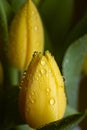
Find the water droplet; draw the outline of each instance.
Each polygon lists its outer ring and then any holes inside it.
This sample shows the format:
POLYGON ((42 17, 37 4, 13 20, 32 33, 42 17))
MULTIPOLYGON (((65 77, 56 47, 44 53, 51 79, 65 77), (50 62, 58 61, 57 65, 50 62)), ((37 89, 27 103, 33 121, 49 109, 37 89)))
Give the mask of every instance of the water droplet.
POLYGON ((31 103, 33 104, 35 102, 32 98, 31 103))
POLYGON ((33 10, 32 12, 33 16, 35 13, 33 10))
POLYGON ((26 74, 26 71, 24 71, 23 76, 27 75, 26 74))
POLYGON ((36 27, 35 25, 34 30, 37 31, 38 29, 37 25, 36 27))
POLYGON ((19 88, 20 89, 23 87, 20 85, 19 88))
POLYGON ((48 75, 50 74, 46 73, 46 77, 48 77, 48 75))
POLYGON ((23 74, 22 79, 24 79, 26 75, 26 71, 24 71, 23 74))
POLYGON ((45 65, 45 61, 41 60, 41 65, 45 65))
POLYGON ((21 80, 21 84, 22 83, 25 81, 21 80))
POLYGON ((31 94, 33 97, 35 93, 34 92, 33 90, 31 93, 31 94))
POLYGON ((55 104, 55 100, 56 99, 52 98, 50 100, 50 105, 54 105, 55 104))
POLYGON ((21 81, 19 85, 19 89, 21 89, 23 84, 24 80, 21 80, 21 81))
POLYGON ((47 88, 46 90, 48 96, 51 90, 50 89, 50 88, 47 88))
POLYGON ((36 50, 33 54, 33 57, 37 56, 38 52, 36 50))
POLYGON ((30 95, 28 102, 29 102, 33 104, 35 101, 30 95))
POLYGON ((41 74, 46 74, 46 70, 45 69, 41 69, 40 73, 41 71, 41 74))
POLYGON ((50 88, 47 88, 47 92, 50 92, 51 91, 50 88))
POLYGON ((38 73, 38 77, 41 77, 41 73, 42 72, 38 73))

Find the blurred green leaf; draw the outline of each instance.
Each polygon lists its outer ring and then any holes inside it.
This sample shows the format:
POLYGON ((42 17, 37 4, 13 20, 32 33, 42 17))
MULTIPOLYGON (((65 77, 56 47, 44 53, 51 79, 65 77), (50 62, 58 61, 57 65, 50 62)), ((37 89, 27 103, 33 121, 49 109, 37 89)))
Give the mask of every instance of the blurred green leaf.
POLYGON ((61 60, 61 55, 62 57, 61 53, 63 53, 63 47, 62 43, 63 43, 67 33, 68 32, 71 25, 72 17, 74 2, 73 0, 60 0, 62 1, 56 0, 46 0, 42 1, 39 5, 39 7, 38 7, 42 18, 44 23, 46 27, 52 43, 53 43, 54 55, 56 58, 58 62, 60 58, 61 60))
POLYGON ((9 43, 8 42, 8 22, 10 18, 8 17, 10 17, 11 9, 10 5, 8 4, 6 0, 0 0, 0 39, 1 37, 0 41, 1 39, 4 43, 5 44, 9 43))
MULTIPOLYGON (((10 87, 18 85, 19 82, 18 71, 19 73, 18 69, 8 64, 7 63, 4 69, 4 72, 6 68, 6 72, 5 77, 9 77, 6 79, 5 80, 6 84, 9 84, 9 87, 12 86, 10 87)), ((8 89, 7 87, 6 89, 8 89)))
POLYGON ((38 6, 39 6, 42 1, 40 0, 33 0, 33 1, 37 7, 38 6))
POLYGON ((44 28, 44 42, 45 46, 44 44, 44 50, 48 50, 52 53, 53 52, 53 48, 52 43, 49 36, 47 31, 45 27, 44 28))
POLYGON ((65 42, 65 47, 67 44, 67 46, 74 41, 82 36, 86 33, 87 33, 87 11, 86 11, 84 16, 82 18, 75 26, 68 34, 65 42))
POLYGON ((78 102, 79 87, 79 83, 82 70, 84 59, 87 54, 87 35, 86 35, 82 37, 76 41, 72 44, 70 46, 67 50, 65 56, 64 55, 63 66, 63 74, 65 78, 65 84, 66 90, 68 101, 68 103, 71 107, 76 108, 77 108, 78 102))
MULTIPOLYGON (((5 80, 4 84, 6 88, 6 83, 11 83, 11 85, 14 84, 18 83, 18 81, 17 77, 18 71, 10 66, 8 63, 8 60, 6 55, 7 55, 8 40, 8 36, 9 26, 13 16, 12 17, 13 13, 12 9, 10 5, 7 1, 8 0, 0 0, 0 51, 2 56, 1 56, 2 58, 2 62, 4 70, 4 75, 5 73, 4 80, 5 80), (14 80, 13 78, 14 76, 14 80)), ((9 85, 10 87, 10 84, 9 85)))
POLYGON ((78 113, 77 112, 76 110, 68 105, 66 106, 66 110, 64 116, 64 117, 74 114, 78 113))
POLYGON ((87 111, 86 111, 83 113, 75 114, 62 119, 58 121, 53 122, 46 125, 39 129, 36 130, 70 130, 76 127, 77 124, 78 126, 78 122, 79 124, 81 120, 82 121, 87 115, 87 111))
POLYGON ((8 1, 10 4, 14 13, 17 13, 18 11, 25 2, 27 0, 8 0, 8 1))

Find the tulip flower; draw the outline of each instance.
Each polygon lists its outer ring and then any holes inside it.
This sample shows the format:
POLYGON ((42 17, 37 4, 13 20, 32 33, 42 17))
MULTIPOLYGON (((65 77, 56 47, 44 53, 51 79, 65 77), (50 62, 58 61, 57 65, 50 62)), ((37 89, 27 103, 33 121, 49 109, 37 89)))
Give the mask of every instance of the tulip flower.
POLYGON ((20 86, 19 101, 19 110, 23 118, 26 122, 26 123, 33 128, 38 128, 46 124, 57 120, 62 118, 64 114, 66 106, 66 98, 64 90, 64 82, 61 74, 56 62, 49 52, 50 51, 46 51, 44 56, 40 53, 36 52, 35 53, 31 62, 26 72, 25 76, 22 81, 20 86))
POLYGON ((16 15, 12 22, 9 33, 9 37, 8 52, 8 59, 12 65, 13 65, 19 69, 25 69, 23 70, 27 69, 28 66, 31 60, 32 56, 32 55, 34 52, 35 51, 39 51, 43 52, 44 44, 44 39, 43 28, 40 16, 33 2, 31 1, 33 0, 27 0, 25 4, 19 11, 16 15))

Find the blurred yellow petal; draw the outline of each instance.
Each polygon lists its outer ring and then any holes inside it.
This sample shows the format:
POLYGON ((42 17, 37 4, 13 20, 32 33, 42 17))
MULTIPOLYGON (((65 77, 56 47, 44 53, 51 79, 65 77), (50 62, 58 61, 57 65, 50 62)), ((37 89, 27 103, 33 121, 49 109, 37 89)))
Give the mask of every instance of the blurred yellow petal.
POLYGON ((57 120, 62 118, 64 114, 66 106, 66 99, 64 89, 64 83, 62 77, 62 76, 56 63, 54 59, 48 51, 46 51, 44 56, 40 53, 35 53, 35 54, 30 64, 26 73, 26 75, 21 86, 19 98, 19 106, 20 112, 22 116, 31 127, 36 128, 40 127, 40 126, 57 120))
POLYGON ((9 34, 9 38, 8 53, 8 58, 11 64, 12 64, 18 68, 21 69, 27 69, 28 66, 31 60, 32 56, 32 53, 33 55, 34 51, 38 51, 43 52, 44 46, 44 39, 43 28, 40 16, 37 9, 36 8, 32 1, 33 0, 27 0, 27 1, 23 7, 22 7, 13 20, 13 22, 12 22, 9 34))

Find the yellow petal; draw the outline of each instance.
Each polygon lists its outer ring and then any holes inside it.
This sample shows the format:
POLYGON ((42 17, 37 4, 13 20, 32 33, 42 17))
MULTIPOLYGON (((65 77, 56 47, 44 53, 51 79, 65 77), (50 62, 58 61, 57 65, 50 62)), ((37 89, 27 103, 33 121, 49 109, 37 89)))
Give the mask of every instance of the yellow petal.
POLYGON ((11 63, 15 66, 20 69, 27 69, 28 66, 31 60, 32 56, 32 53, 33 55, 34 51, 38 51, 43 52, 44 44, 44 39, 43 28, 42 24, 41 19, 37 10, 35 6, 32 1, 33 0, 27 0, 27 1, 24 6, 20 10, 15 17, 11 25, 10 31, 9 33, 9 37, 8 54, 8 58, 10 62, 11 63))
POLYGON ((22 116, 31 127, 36 128, 40 127, 40 126, 57 120, 63 117, 65 111, 66 103, 66 99, 64 89, 64 85, 62 77, 58 67, 54 59, 48 51, 47 51, 44 56, 38 53, 33 59, 27 71, 21 90, 20 89, 19 105, 22 116), (22 107, 22 111, 21 109, 22 107))

